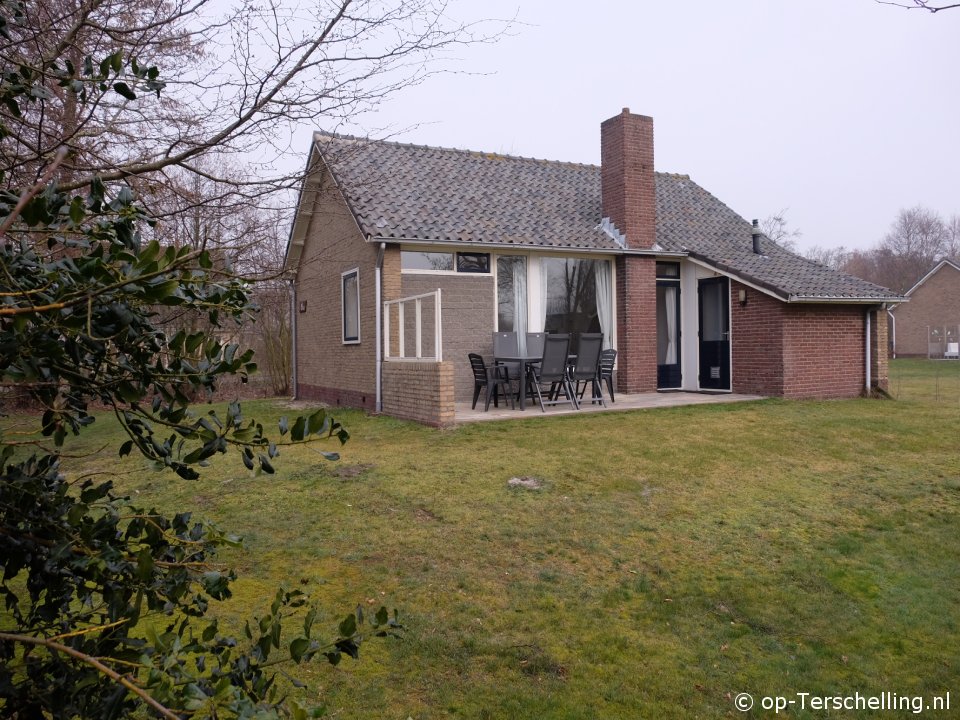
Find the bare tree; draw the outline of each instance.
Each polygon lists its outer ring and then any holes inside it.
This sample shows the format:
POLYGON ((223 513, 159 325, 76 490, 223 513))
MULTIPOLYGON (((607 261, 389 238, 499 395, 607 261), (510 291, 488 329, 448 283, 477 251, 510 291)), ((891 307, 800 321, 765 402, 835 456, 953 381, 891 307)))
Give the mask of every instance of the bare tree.
MULTIPOLYGON (((100 183, 129 185, 156 223, 143 234, 164 246, 213 251, 214 272, 227 276, 242 273, 263 287, 254 291, 269 339, 254 340, 265 355, 286 344, 288 318, 286 291, 278 258, 285 236, 281 213, 304 175, 299 151, 288 146, 293 127, 304 124, 334 130, 342 123, 376 107, 386 96, 448 69, 447 54, 461 45, 495 40, 508 24, 488 21, 466 23, 449 16, 445 0, 241 0, 231 5, 205 0, 28 0, 14 4, 18 22, 0 27, 0 66, 6 76, 31 87, 25 103, 0 128, 0 190, 30 186, 48 171, 50 159, 60 152, 56 175, 61 191, 82 191, 100 183)), ((276 388, 283 389, 289 357, 262 357, 276 388)), ((190 328, 200 320, 172 311, 162 319, 178 328, 190 328)))
POLYGON ((804 256, 809 259, 831 268, 839 270, 843 269, 850 261, 853 253, 843 246, 835 248, 831 248, 815 246, 804 252, 804 256))
POLYGON ((913 208, 901 210, 888 233, 881 242, 875 253, 877 270, 887 286, 900 291, 906 291, 945 254, 949 243, 949 236, 946 224, 938 213, 920 205, 913 208))
POLYGON ((846 251, 842 247, 834 250, 816 248, 807 255, 814 259, 875 283, 904 293, 941 258, 957 254, 960 234, 960 216, 954 215, 948 223, 936 212, 921 206, 901 210, 885 237, 875 246, 865 250, 846 251))
POLYGON ((945 245, 944 254, 955 261, 960 263, 960 214, 953 214, 947 224, 948 239, 945 245))
POLYGON ((791 229, 787 220, 786 215, 788 208, 783 208, 778 212, 765 218, 760 223, 760 228, 766 237, 773 241, 788 251, 795 252, 797 248, 797 240, 802 236, 802 232, 797 229, 791 229))
POLYGON ((289 154, 291 127, 304 123, 332 129, 345 119, 371 109, 392 92, 422 81, 432 73, 444 71, 444 54, 462 44, 493 39, 503 25, 468 24, 450 18, 441 0, 332 0, 307 4, 289 0, 242 0, 231 8, 205 0, 46 0, 25 2, 24 20, 0 46, 2 65, 44 74, 44 91, 0 144, 0 169, 9 188, 37 175, 59 146, 70 150, 60 170, 60 185, 66 190, 84 187, 96 173, 106 182, 121 180, 131 184, 146 198, 158 185, 169 184, 169 168, 218 183, 221 192, 248 198, 297 184, 297 173, 284 170, 277 159, 289 154), (213 152, 244 162, 254 180, 236 181, 200 159, 213 152), (133 76, 120 81, 116 76, 128 63, 133 76), (99 85, 78 83, 80 77, 99 79, 99 85))

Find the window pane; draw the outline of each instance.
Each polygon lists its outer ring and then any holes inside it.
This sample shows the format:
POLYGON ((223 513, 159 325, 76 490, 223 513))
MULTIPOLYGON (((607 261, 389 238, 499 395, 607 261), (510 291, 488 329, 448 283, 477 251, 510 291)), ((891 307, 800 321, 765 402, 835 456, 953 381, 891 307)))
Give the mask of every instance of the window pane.
POLYGON ((490 258, 489 254, 483 253, 465 253, 457 252, 457 271, 464 273, 490 273, 490 258))
POLYGON ((353 272, 343 276, 343 340, 347 342, 359 340, 359 307, 358 284, 358 272, 353 272))
POLYGON ((679 263, 671 262, 656 262, 656 276, 659 278, 680 278, 680 267, 679 263))
POLYGON ((657 361, 659 365, 672 365, 678 362, 678 338, 677 334, 678 326, 677 318, 678 312, 678 287, 675 283, 666 285, 658 285, 656 289, 657 299, 656 311, 657 315, 657 361))
POLYGON ((454 258, 453 253, 429 252, 401 251, 401 268, 405 270, 433 270, 454 271, 454 258))
POLYGON ((522 320, 526 318, 527 309, 526 302, 526 258, 521 256, 502 256, 497 258, 498 312, 498 331, 518 331, 521 324, 525 327, 525 323, 518 322, 518 308, 522 316, 522 320))
POLYGON ((701 336, 704 341, 712 342, 726 340, 725 314, 723 306, 726 302, 724 283, 717 282, 715 283, 705 283, 700 286, 701 300, 701 336))
MULTIPOLYGON (((542 258, 541 265, 547 291, 546 306, 545 331, 571 333, 602 332, 597 310, 596 297, 595 264, 599 261, 578 259, 542 258)), ((576 347, 571 350, 576 353, 576 347)))

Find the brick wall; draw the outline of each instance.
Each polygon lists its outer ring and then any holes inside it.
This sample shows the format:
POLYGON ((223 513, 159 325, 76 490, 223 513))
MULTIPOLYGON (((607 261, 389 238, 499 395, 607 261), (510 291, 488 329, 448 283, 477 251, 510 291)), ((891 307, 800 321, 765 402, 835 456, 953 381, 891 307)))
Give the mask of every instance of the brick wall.
POLYGON ((348 407, 365 409, 371 411, 375 411, 375 394, 371 392, 360 391, 328 386, 320 386, 306 383, 298 382, 298 390, 297 399, 321 402, 336 407, 348 407))
POLYGON ((306 300, 307 310, 301 313, 296 307, 297 339, 296 351, 297 363, 298 397, 320 400, 335 405, 354 406, 373 409, 375 405, 375 349, 376 335, 375 280, 376 246, 365 242, 341 195, 326 176, 322 178, 306 236, 300 265, 295 280, 298 304, 306 300), (342 341, 341 288, 341 273, 359 267, 360 309, 360 343, 344 345, 342 341))
POLYGON ((888 318, 886 310, 879 309, 872 312, 871 319, 871 386, 887 391, 889 387, 889 355, 888 318))
MULTIPOLYGON (((733 361, 733 391, 796 398, 830 398, 855 397, 862 394, 865 382, 864 365, 865 307, 856 305, 787 304, 732 280, 731 285, 731 326, 733 361), (739 290, 746 291, 747 304, 739 304, 739 290)), ((872 311, 871 324, 872 347, 871 352, 872 384, 887 389, 888 365, 886 346, 886 327, 882 310, 877 324, 877 311, 872 311)))
POLYGON ((917 356, 926 357, 928 352, 928 326, 937 326, 952 325, 955 330, 960 322, 960 272, 948 264, 944 266, 913 292, 908 302, 897 306, 893 311, 896 321, 896 351, 898 356, 917 356))
POLYGON ((657 382, 656 328, 656 292, 655 259, 635 256, 620 256, 616 258, 617 310, 617 334, 618 354, 617 391, 627 393, 656 391, 657 382))
MULTIPOLYGON (((455 395, 457 402, 472 400, 474 381, 467 357, 468 353, 475 352, 483 355, 488 364, 492 358, 492 337, 495 319, 495 289, 492 275, 475 274, 439 275, 411 274, 402 274, 402 297, 434 291, 439 287, 442 291, 443 351, 444 360, 453 363, 455 395)), ((433 329, 431 313, 424 312, 424 317, 428 322, 424 324, 423 333, 425 338, 424 345, 432 345, 433 329)))
POLYGON ((448 426, 455 422, 454 390, 454 365, 451 361, 435 362, 425 362, 395 360, 383 362, 383 410, 386 414, 435 426, 448 426))
POLYGON ((734 392, 775 396, 783 395, 783 319, 785 304, 765 294, 732 280, 730 284, 731 297, 732 388, 734 392), (739 304, 739 294, 741 290, 746 292, 746 305, 739 304))
POLYGON ((654 142, 653 121, 651 117, 633 114, 625 107, 620 114, 603 122, 601 126, 601 194, 603 216, 609 217, 626 239, 627 245, 632 248, 651 248, 655 244, 656 206, 654 164, 654 142))
POLYGON ((855 397, 862 394, 865 382, 865 312, 862 306, 796 304, 785 306, 783 320, 784 398, 828 398, 855 397))

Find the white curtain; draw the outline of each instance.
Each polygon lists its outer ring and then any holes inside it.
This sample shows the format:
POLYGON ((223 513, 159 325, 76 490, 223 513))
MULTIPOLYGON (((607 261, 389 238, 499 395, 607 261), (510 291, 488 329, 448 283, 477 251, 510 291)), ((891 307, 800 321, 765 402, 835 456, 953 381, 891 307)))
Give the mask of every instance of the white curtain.
POLYGON ((538 321, 539 327, 534 331, 542 333, 545 329, 545 325, 547 312, 548 292, 548 263, 541 259, 539 264, 540 268, 540 308, 538 321))
POLYGON ((612 314, 612 282, 610 264, 608 260, 594 262, 595 274, 595 288, 597 311, 603 337, 603 348, 608 350, 612 345, 612 334, 614 322, 612 314))
POLYGON ((677 288, 673 287, 666 287, 664 294, 665 315, 666 329, 666 338, 667 342, 666 347, 664 364, 669 365, 676 364, 677 360, 676 315, 676 298, 677 288))
POLYGON ((520 355, 526 355, 526 335, 528 326, 527 295, 527 273, 526 262, 524 258, 516 258, 512 265, 513 282, 514 330, 517 334, 520 355))

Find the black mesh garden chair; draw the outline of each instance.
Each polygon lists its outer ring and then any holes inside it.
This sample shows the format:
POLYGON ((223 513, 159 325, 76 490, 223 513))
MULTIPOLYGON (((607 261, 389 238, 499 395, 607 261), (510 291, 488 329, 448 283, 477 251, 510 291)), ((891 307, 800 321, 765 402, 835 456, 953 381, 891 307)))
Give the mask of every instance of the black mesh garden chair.
POLYGON ((567 371, 567 359, 571 337, 567 334, 551 334, 544 339, 544 349, 542 359, 538 367, 532 364, 528 366, 528 381, 533 388, 543 412, 545 412, 545 406, 569 402, 574 409, 579 409, 576 396, 567 371), (562 391, 564 398, 558 397, 562 391))
POLYGON ((576 363, 571 374, 571 380, 574 384, 581 399, 587 386, 591 387, 591 402, 600 402, 605 408, 599 377, 600 361, 603 339, 602 333, 585 333, 580 335, 576 363))
MULTIPOLYGON (((501 357, 518 357, 520 353, 519 348, 518 336, 516 332, 509 331, 493 332, 494 358, 501 357)), ((501 366, 506 368, 508 372, 508 380, 518 380, 518 391, 521 384, 522 386, 522 364, 519 362, 502 362, 496 361, 496 365, 501 366)))
POLYGON ((475 383, 472 408, 475 409, 481 390, 486 387, 485 407, 483 411, 488 411, 492 397, 495 407, 498 407, 498 389, 502 387, 504 391, 504 396, 510 398, 511 408, 515 408, 507 367, 496 365, 488 368, 480 355, 471 352, 468 356, 474 376, 475 383))
POLYGON ((617 349, 606 349, 601 351, 598 372, 598 380, 601 387, 604 381, 606 382, 612 404, 615 400, 613 386, 613 371, 617 356, 617 349))
POLYGON ((527 355, 532 356, 542 356, 544 343, 545 338, 547 334, 543 332, 527 332, 526 337, 527 355))

